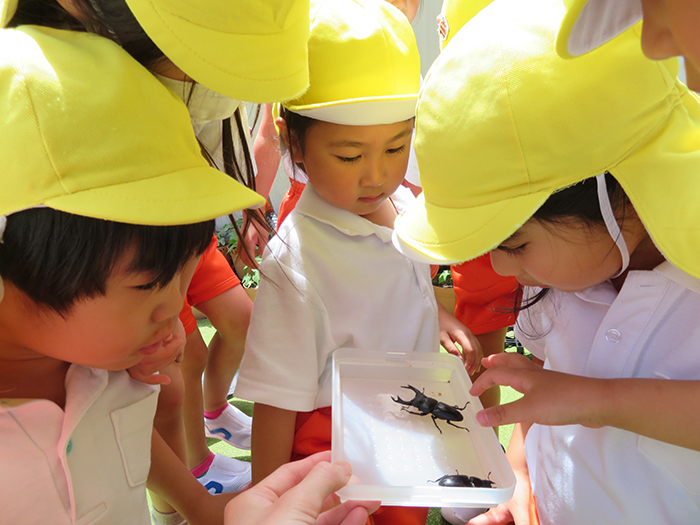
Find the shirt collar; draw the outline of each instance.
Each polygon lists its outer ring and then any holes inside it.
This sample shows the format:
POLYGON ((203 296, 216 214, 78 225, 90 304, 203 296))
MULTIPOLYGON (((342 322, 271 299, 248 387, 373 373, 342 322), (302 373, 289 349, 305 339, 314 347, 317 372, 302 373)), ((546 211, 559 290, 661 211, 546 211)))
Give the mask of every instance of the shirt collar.
POLYGON ((654 271, 660 273, 669 279, 684 287, 696 293, 700 293, 700 280, 691 276, 668 261, 664 261, 654 269, 654 271))
POLYGON ((377 235, 383 242, 391 243, 392 229, 375 224, 349 211, 341 209, 329 203, 319 196, 310 184, 308 184, 297 204, 296 209, 298 213, 333 227, 342 233, 349 236, 366 236, 377 235))

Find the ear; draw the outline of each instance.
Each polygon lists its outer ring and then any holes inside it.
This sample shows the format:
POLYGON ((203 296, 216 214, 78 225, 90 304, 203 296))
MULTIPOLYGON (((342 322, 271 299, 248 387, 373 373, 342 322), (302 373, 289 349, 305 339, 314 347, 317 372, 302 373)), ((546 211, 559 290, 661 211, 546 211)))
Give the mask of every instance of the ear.
POLYGON ((297 138, 294 134, 290 135, 286 124, 286 120, 282 117, 276 117, 275 123, 279 131, 280 139, 290 153, 292 161, 296 163, 303 163, 303 154, 297 138), (291 137, 291 146, 289 142, 291 137))
POLYGON ((86 22, 88 17, 81 7, 83 6, 81 0, 57 0, 57 3, 67 12, 72 16, 81 22, 86 22))

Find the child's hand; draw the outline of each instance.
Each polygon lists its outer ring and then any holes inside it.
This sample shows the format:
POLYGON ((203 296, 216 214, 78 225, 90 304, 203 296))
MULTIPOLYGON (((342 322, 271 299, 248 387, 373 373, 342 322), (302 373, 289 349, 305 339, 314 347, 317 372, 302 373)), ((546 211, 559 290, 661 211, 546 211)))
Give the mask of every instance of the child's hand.
POLYGON ((481 366, 481 362, 483 355, 481 346, 479 342, 469 329, 459 321, 442 305, 438 302, 438 318, 440 333, 440 343, 449 353, 462 358, 467 372, 471 375, 479 371, 481 366), (461 347, 461 352, 454 343, 458 343, 461 347))
POLYGON ((169 337, 164 340, 162 347, 152 354, 144 357, 141 362, 127 370, 132 378, 141 382, 154 385, 166 385, 170 383, 170 379, 167 375, 158 373, 174 362, 181 362, 186 342, 186 336, 184 327, 181 321, 177 319, 173 333, 169 337))
POLYGON ((516 483, 513 497, 507 502, 499 505, 482 514, 475 517, 468 522, 468 525, 506 525, 514 523, 517 525, 533 525, 537 520, 531 520, 535 511, 532 507, 531 486, 530 481, 528 476, 514 469, 516 477, 516 483))
POLYGON ((333 492, 343 487, 350 480, 351 472, 350 466, 344 462, 329 464, 330 452, 324 452, 309 457, 303 460, 286 464, 256 485, 237 496, 226 506, 225 525, 331 525, 364 525, 370 512, 375 510, 379 505, 366 502, 347 502, 339 505, 333 492))
POLYGON ((546 370, 522 355, 510 353, 494 354, 482 360, 482 364, 488 369, 474 383, 470 391, 471 395, 478 396, 493 385, 509 386, 522 393, 523 398, 507 404, 493 407, 480 411, 477 415, 477 421, 484 426, 496 426, 520 422, 531 424, 556 425, 579 424, 597 429, 604 425, 602 409, 605 405, 606 380, 590 378, 546 370))

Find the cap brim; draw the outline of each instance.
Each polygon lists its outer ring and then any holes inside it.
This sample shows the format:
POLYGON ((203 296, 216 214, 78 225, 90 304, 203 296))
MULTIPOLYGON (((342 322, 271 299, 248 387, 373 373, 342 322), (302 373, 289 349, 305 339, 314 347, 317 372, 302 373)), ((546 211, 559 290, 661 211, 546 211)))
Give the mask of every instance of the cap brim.
POLYGON ((292 99, 302 94, 309 87, 308 54, 307 46, 309 31, 309 16, 302 16, 281 33, 240 35, 218 31, 209 27, 202 26, 163 10, 150 1, 129 2, 129 7, 149 36, 174 64, 194 80, 219 93, 235 99, 256 103, 266 103, 292 99))
POLYGON ((595 49, 631 27, 642 19, 641 0, 576 0, 571 2, 563 20, 556 38, 556 51, 562 58, 574 58, 585 54, 595 49))
POLYGON ((522 226, 547 199, 551 195, 551 191, 543 191, 472 208, 458 209, 441 207, 425 202, 423 193, 416 201, 395 223, 395 245, 399 251, 411 259, 434 264, 446 264, 457 263, 473 259, 495 248, 522 226))
POLYGON ((18 4, 18 0, 0 0, 0 28, 5 28, 14 15, 17 9, 18 4))
POLYGON ((239 210, 264 205, 265 198, 237 182, 225 174, 211 167, 198 167, 147 179, 82 191, 49 199, 42 203, 48 207, 69 213, 119 222, 159 226, 197 223, 215 218, 239 210), (158 196, 149 198, 143 196, 158 196))
POLYGON ((353 125, 357 126, 389 124, 414 118, 416 112, 417 94, 413 95, 401 95, 390 97, 382 97, 346 100, 327 103, 308 105, 284 105, 288 110, 301 115, 326 122, 344 125, 353 125))

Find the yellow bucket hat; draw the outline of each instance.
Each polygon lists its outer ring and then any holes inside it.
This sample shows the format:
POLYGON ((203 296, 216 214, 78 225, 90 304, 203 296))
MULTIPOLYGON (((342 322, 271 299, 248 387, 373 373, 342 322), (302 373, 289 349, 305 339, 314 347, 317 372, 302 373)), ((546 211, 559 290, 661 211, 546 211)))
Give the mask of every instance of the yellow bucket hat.
POLYGON ((564 14, 559 0, 498 0, 472 20, 467 31, 460 31, 437 59, 428 74, 419 99, 416 118, 415 145, 423 189, 416 205, 396 221, 397 243, 405 254, 429 260, 455 262, 468 260, 493 249, 525 223, 554 191, 608 171, 619 181, 659 249, 676 266, 700 278, 700 100, 677 80, 678 61, 653 62, 643 56, 637 36, 628 32, 597 51, 575 60, 563 60, 554 50, 554 36, 564 14))
POLYGON ((441 11, 437 18, 437 28, 438 32, 440 49, 443 50, 455 34, 470 20, 484 8, 494 0, 444 0, 442 6, 441 11))
POLYGON ((302 96, 282 104, 289 110, 319 120, 348 125, 371 125, 393 123, 412 118, 415 114, 415 106, 420 85, 420 60, 414 35, 410 24, 402 12, 387 2, 376 0, 312 0, 310 15, 309 59, 310 87, 302 96))
POLYGON ((28 208, 43 206, 79 215, 125 223, 155 225, 174 225, 200 222, 240 209, 263 204, 263 198, 207 164, 193 133, 187 109, 177 97, 114 42, 96 35, 32 26, 22 26, 16 29, 0 29, 0 105, 3 109, 3 125, 0 129, 0 156, 3 160, 0 218, 28 208))
MULTIPOLYGON (((232 98, 252 102, 271 102, 289 99, 299 95, 308 87, 307 43, 309 31, 308 24, 309 0, 209 0, 205 2, 186 0, 126 0, 127 5, 150 38, 175 65, 196 81, 215 91, 232 98)), ((5 27, 16 11, 18 0, 0 0, 0 27, 5 27)))
POLYGON ((633 26, 642 19, 642 7, 641 0, 564 0, 567 10, 556 39, 556 48, 559 55, 565 58, 573 58, 587 53, 603 44, 633 26))

